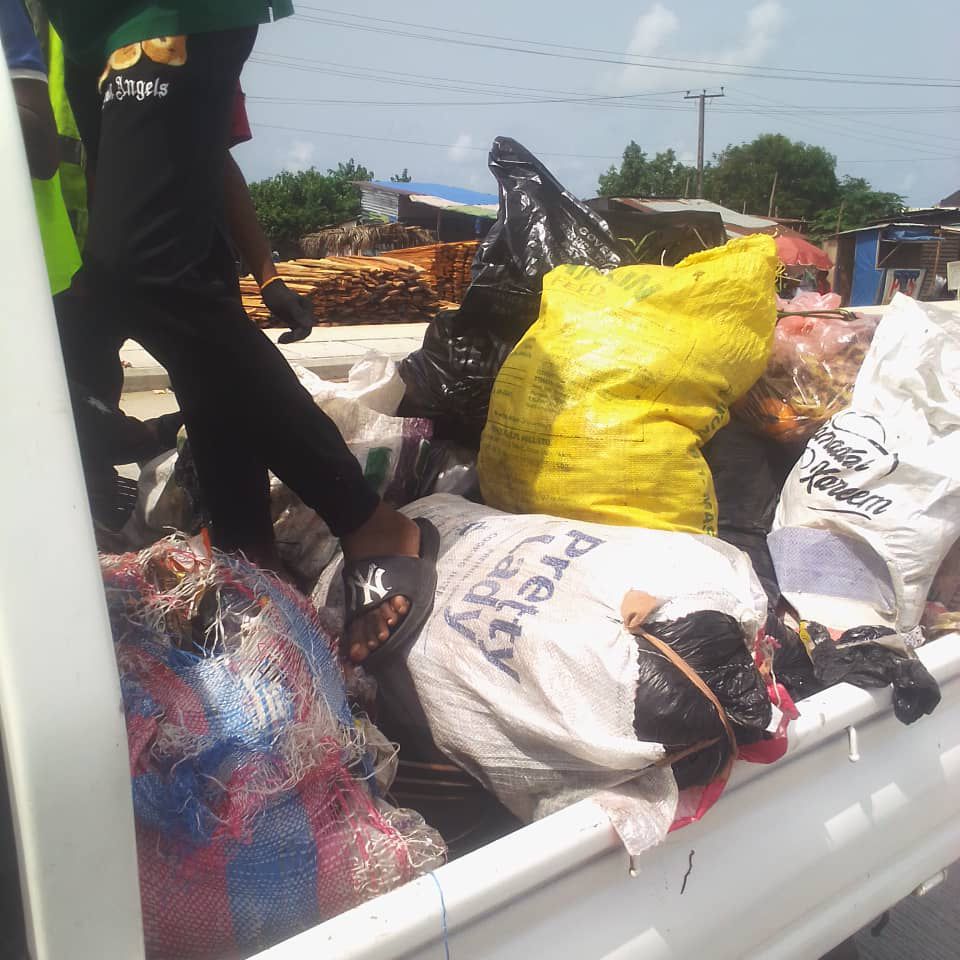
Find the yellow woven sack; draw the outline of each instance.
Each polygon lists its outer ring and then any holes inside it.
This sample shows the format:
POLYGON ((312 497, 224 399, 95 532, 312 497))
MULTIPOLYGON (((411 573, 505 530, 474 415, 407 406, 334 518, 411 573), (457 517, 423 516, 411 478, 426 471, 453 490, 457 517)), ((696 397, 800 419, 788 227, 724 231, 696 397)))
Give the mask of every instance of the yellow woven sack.
POLYGON ((759 234, 690 256, 675 267, 644 265, 620 268, 605 275, 590 267, 558 267, 545 277, 539 317, 504 363, 495 383, 480 452, 479 473, 483 496, 489 505, 513 513, 542 513, 598 522, 698 533, 717 533, 717 509, 712 476, 699 450, 729 419, 729 406, 751 387, 765 369, 776 319, 774 284, 778 261, 773 239, 759 234))

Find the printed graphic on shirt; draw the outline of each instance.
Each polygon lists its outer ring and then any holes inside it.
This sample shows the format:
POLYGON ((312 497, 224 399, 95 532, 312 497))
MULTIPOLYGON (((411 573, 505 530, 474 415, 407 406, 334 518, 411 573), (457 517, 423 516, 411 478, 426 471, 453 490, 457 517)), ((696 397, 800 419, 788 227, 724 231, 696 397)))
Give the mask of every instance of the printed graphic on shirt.
POLYGON ((104 92, 103 104, 116 100, 121 101, 129 98, 141 102, 154 98, 165 98, 169 91, 169 83, 156 80, 135 80, 119 76, 115 76, 104 92))
POLYGON ((154 62, 176 67, 184 65, 187 61, 186 37, 182 36, 174 37, 161 37, 143 41, 142 46, 144 53, 154 62))
POLYGON ((140 101, 153 97, 165 97, 169 90, 169 83, 158 80, 133 80, 118 75, 140 63, 144 55, 152 62, 162 66, 179 67, 187 63, 187 38, 183 36, 163 36, 123 46, 112 53, 99 79, 98 88, 104 95, 104 103, 130 98, 140 101))

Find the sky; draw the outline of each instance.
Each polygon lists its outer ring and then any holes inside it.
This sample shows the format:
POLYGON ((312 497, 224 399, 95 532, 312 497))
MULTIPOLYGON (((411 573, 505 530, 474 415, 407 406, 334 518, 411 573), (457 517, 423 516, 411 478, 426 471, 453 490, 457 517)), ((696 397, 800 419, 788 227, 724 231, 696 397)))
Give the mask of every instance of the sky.
POLYGON ((380 0, 295 0, 296 16, 262 28, 242 79, 255 140, 234 152, 251 182, 287 170, 334 167, 351 156, 384 180, 406 168, 414 180, 495 192, 495 183, 486 166, 487 152, 495 136, 511 136, 533 151, 572 192, 584 198, 596 195, 598 174, 620 159, 625 144, 634 139, 651 155, 672 146, 684 162, 695 163, 697 140, 696 103, 684 98, 687 91, 725 94, 707 102, 705 155, 769 132, 823 146, 838 158, 838 174, 865 177, 877 189, 901 193, 913 207, 931 205, 960 188, 960 82, 952 6, 941 0, 906 5, 892 0, 809 0, 802 4, 768 0, 607 0, 601 7, 536 0, 490 0, 477 4, 407 0, 401 5, 380 0))

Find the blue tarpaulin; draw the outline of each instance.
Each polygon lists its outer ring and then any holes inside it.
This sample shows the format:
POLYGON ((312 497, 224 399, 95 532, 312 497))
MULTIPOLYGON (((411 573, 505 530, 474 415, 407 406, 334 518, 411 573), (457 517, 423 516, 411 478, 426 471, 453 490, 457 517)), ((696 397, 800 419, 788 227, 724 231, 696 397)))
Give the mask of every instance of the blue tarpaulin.
POLYGON ((873 306, 881 301, 885 271, 877 268, 877 254, 881 232, 880 228, 858 232, 856 238, 850 306, 873 306))
POLYGON ((884 232, 883 239, 887 241, 906 242, 924 242, 937 240, 938 236, 932 232, 928 226, 920 225, 897 225, 888 227, 884 232))
POLYGON ((370 185, 397 193, 437 197, 462 206, 480 206, 498 204, 499 199, 497 194, 484 193, 445 185, 430 183, 410 182, 400 183, 388 181, 372 181, 370 185))

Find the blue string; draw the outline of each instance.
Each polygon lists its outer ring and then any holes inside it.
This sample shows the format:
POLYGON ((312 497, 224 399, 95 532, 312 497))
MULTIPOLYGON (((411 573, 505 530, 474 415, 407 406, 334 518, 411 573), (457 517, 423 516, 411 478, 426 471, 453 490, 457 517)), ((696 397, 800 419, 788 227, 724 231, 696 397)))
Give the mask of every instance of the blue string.
POLYGON ((437 888, 440 897, 441 911, 441 925, 443 942, 444 946, 445 960, 450 960, 450 947, 449 943, 446 906, 443 891, 435 872, 431 871, 428 875, 432 878, 437 888))

